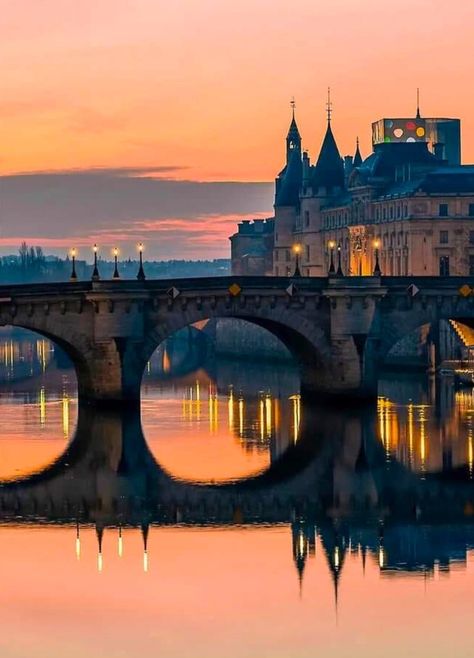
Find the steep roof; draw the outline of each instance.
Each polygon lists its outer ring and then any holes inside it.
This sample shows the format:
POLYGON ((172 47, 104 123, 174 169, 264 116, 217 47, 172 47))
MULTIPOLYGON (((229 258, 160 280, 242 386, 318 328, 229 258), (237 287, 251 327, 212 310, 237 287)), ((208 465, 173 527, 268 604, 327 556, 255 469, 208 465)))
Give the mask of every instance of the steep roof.
POLYGON ((363 161, 362 158, 359 145, 359 138, 357 138, 356 145, 356 149, 355 154, 353 160, 353 167, 357 167, 361 166, 363 161))
POLYGON ((328 121, 327 129, 315 168, 313 183, 313 187, 318 188, 323 187, 328 189, 340 187, 344 187, 344 169, 342 160, 332 131, 330 121, 328 121))

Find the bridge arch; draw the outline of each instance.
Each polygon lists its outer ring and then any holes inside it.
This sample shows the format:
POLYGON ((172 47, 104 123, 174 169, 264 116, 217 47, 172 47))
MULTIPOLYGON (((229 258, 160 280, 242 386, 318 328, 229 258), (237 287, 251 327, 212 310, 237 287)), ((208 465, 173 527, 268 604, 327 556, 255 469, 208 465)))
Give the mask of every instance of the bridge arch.
POLYGON ((286 309, 266 309, 258 314, 239 309, 195 309, 182 312, 171 312, 166 318, 166 322, 159 320, 150 326, 144 338, 140 356, 142 374, 149 359, 158 346, 176 332, 195 323, 211 319, 230 318, 245 321, 265 329, 278 338, 291 354, 300 370, 302 392, 326 387, 331 378, 331 350, 322 324, 309 320, 286 309))
POLYGON ((474 329, 474 306, 471 315, 464 309, 455 310, 451 309, 434 308, 432 306, 425 309, 419 308, 411 313, 405 313, 402 318, 397 317, 397 313, 388 313, 382 316, 379 347, 378 354, 380 364, 384 363, 391 350, 399 343, 412 334, 425 327, 429 340, 435 343, 437 342, 436 330, 439 325, 440 321, 455 321, 471 329, 474 329))

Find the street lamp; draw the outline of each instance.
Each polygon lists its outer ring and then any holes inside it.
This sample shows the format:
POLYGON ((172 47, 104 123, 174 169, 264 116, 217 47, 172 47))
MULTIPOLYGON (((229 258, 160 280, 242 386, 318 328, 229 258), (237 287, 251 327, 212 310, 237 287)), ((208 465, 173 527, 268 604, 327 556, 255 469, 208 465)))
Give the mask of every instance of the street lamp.
POLYGON ((379 253, 380 241, 379 239, 375 239, 373 243, 373 245, 375 252, 375 264, 373 274, 375 276, 381 276, 381 271, 379 261, 379 253))
POLYGON ((342 255, 341 253, 342 249, 340 241, 337 246, 338 258, 338 265, 336 273, 337 276, 343 276, 342 265, 342 255))
POLYGON ((294 244, 293 247, 293 251, 295 255, 295 268, 293 276, 296 277, 300 277, 301 273, 299 265, 299 257, 302 248, 300 244, 294 244))
POLYGON ((330 264, 328 272, 330 275, 335 273, 334 258, 334 250, 336 245, 334 241, 330 240, 328 244, 328 245, 330 252, 330 264))
POLYGON ((146 279, 145 274, 143 266, 143 254, 144 246, 142 242, 141 241, 138 245, 139 257, 139 268, 137 276, 138 281, 142 281, 146 279))
POLYGON ((92 275, 92 281, 96 281, 100 280, 100 274, 99 276, 97 257, 98 252, 98 248, 97 244, 94 244, 93 248, 94 258, 94 267, 92 275))
POLYGON ((118 280, 120 277, 118 270, 118 257, 119 251, 117 247, 116 246, 113 250, 114 260, 114 267, 113 280, 118 280))
POLYGON ((70 254, 71 252, 72 264, 72 269, 70 279, 71 282, 76 282, 77 280, 76 265, 76 256, 77 252, 75 248, 72 248, 70 254))

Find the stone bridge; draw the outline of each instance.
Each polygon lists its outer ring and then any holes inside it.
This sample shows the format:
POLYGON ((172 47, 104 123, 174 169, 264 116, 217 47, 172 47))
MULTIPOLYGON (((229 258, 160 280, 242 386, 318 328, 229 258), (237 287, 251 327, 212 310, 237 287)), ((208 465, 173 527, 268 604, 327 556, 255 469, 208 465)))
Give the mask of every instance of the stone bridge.
POLYGON ((474 321, 474 278, 440 277, 357 277, 301 278, 255 277, 217 277, 194 279, 133 281, 123 280, 49 284, 17 285, 0 288, 0 325, 11 325, 32 330, 48 338, 63 348, 73 361, 77 375, 80 400, 98 403, 139 403, 142 376, 146 363, 158 345, 177 330, 208 318, 229 317, 243 319, 264 327, 281 339, 300 365, 302 394, 375 397, 379 370, 388 352, 396 342, 418 327, 447 318, 467 323, 474 321))

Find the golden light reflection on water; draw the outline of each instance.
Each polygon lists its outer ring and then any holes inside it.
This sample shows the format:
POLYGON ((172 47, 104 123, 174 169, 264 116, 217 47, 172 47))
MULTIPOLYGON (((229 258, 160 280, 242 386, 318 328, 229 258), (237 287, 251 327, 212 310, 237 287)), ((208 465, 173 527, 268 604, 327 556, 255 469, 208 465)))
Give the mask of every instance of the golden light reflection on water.
POLYGON ((77 405, 75 375, 71 370, 59 370, 54 362, 54 347, 46 339, 37 339, 21 334, 19 339, 6 338, 4 329, 0 334, 0 405, 0 481, 6 481, 22 477, 41 470, 59 458, 65 450, 74 433, 77 420, 77 405))
POLYGON ((411 469, 421 474, 459 467, 467 464, 472 477, 474 461, 473 430, 474 404, 474 393, 469 390, 453 391, 452 404, 441 413, 437 405, 426 402, 416 403, 409 401, 405 404, 394 402, 386 397, 379 397, 377 406, 378 420, 378 436, 385 450, 387 462, 396 459, 411 469))
POLYGON ((148 443, 157 460, 168 472, 176 477, 201 481, 224 481, 254 474, 266 468, 271 460, 279 456, 297 437, 301 420, 301 404, 299 395, 279 397, 268 391, 255 395, 245 394, 231 386, 224 393, 203 373, 198 373, 192 382, 173 387, 156 386, 145 384, 143 392, 142 416, 144 432, 148 443), (178 404, 182 414, 177 414, 178 404))

